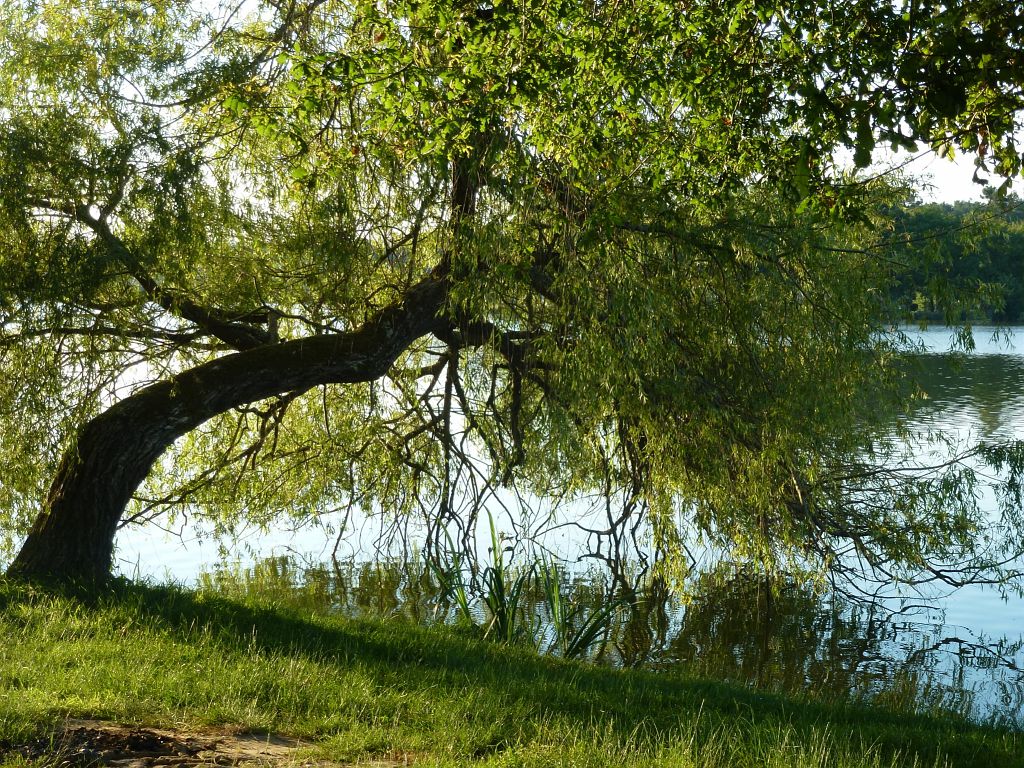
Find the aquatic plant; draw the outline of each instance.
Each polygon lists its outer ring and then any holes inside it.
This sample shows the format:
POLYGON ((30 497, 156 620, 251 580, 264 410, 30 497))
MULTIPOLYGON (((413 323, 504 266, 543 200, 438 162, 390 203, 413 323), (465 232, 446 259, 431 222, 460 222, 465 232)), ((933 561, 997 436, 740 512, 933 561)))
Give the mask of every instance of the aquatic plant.
POLYGON ((454 545, 450 535, 446 533, 448 548, 444 557, 427 558, 428 566, 437 579, 440 587, 441 600, 450 600, 455 607, 458 620, 468 626, 477 627, 476 613, 472 610, 470 592, 464 580, 463 575, 466 569, 464 557, 454 545))
POLYGON ((482 599, 490 616, 490 620, 485 629, 485 637, 492 637, 507 644, 526 640, 534 645, 535 625, 527 619, 523 606, 524 591, 533 579, 536 569, 534 563, 518 573, 505 564, 502 543, 495 527, 493 518, 489 514, 492 564, 485 568, 482 580, 483 588, 482 599))
POLYGON ((554 638, 546 651, 555 651, 563 657, 576 659, 586 657, 598 640, 607 633, 619 610, 629 604, 626 600, 618 599, 606 601, 587 615, 582 604, 572 604, 562 593, 562 576, 556 563, 545 558, 541 564, 541 583, 551 628, 554 638))

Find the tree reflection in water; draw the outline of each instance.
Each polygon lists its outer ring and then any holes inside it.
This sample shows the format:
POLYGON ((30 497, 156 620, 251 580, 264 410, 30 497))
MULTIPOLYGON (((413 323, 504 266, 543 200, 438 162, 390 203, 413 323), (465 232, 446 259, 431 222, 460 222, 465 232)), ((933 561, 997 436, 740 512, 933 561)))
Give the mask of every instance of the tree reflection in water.
MULTIPOLYGON (((895 611, 879 603, 857 602, 822 594, 811 586, 794 581, 772 584, 737 567, 725 565, 694 578, 684 598, 673 594, 659 578, 638 578, 636 584, 624 586, 621 577, 615 589, 599 572, 561 573, 563 595, 587 613, 615 599, 624 604, 591 651, 592 662, 650 668, 691 677, 708 677, 775 691, 854 700, 868 699, 904 708, 953 710, 980 720, 992 720, 1024 728, 1024 642, 977 638, 968 629, 935 623, 919 610, 895 611)), ((200 589, 314 611, 341 613, 355 617, 402 619, 418 623, 458 623, 458 614, 435 573, 420 560, 347 561, 301 567, 285 556, 263 560, 248 568, 225 566, 199 576, 200 589)), ((522 620, 528 638, 542 651, 553 648, 551 617, 538 579, 524 599, 522 620)), ((478 628, 487 620, 482 604, 477 600, 478 628)))

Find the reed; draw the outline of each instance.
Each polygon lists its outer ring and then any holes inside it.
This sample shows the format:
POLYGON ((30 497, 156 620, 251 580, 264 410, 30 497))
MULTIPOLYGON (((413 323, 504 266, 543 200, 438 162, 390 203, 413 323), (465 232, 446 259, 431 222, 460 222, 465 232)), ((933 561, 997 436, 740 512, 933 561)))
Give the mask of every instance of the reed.
POLYGON ((484 636, 509 644, 520 642, 535 645, 535 623, 528 620, 524 609, 524 596, 535 576, 535 567, 531 565, 517 572, 506 564, 501 540, 497 533, 493 518, 489 515, 492 563, 484 569, 482 581, 483 585, 482 599, 490 618, 485 629, 484 636))
POLYGON ((629 605, 625 599, 614 599, 606 601, 588 614, 583 605, 571 603, 562 592, 563 579, 556 562, 544 559, 541 564, 541 582, 553 639, 548 649, 568 659, 582 659, 587 657, 594 646, 607 635, 620 610, 629 605))
POLYGON ((456 609, 456 620, 469 627, 477 628, 477 618, 472 606, 473 600, 463 574, 467 571, 465 560, 446 532, 448 548, 443 559, 427 559, 427 565, 437 580, 440 588, 440 599, 450 601, 456 609))

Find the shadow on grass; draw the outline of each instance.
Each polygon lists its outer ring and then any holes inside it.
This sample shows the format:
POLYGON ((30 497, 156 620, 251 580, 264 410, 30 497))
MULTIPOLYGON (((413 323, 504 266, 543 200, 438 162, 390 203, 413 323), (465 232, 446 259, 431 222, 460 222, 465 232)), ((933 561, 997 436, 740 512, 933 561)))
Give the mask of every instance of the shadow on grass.
MULTIPOLYGON (((697 720, 709 731, 732 728, 739 720, 758 729, 791 728, 799 739, 809 741, 826 729, 856 745, 875 746, 886 759, 898 751, 907 764, 932 765, 946 757, 956 766, 1024 766, 1024 737, 993 728, 975 725, 958 718, 909 714, 847 702, 836 702, 763 693, 734 685, 633 670, 618 670, 538 656, 530 650, 500 647, 441 628, 424 629, 404 622, 353 621, 336 617, 304 616, 287 608, 265 607, 201 595, 174 587, 156 587, 117 582, 101 590, 62 590, 62 595, 92 610, 112 609, 128 613, 148 627, 186 640, 202 629, 227 653, 243 653, 255 649, 286 657, 299 657, 344 668, 351 664, 388 686, 407 691, 434 691, 439 696, 458 696, 469 685, 494 695, 494 701, 515 704, 518 710, 578 723, 582 729, 596 727, 624 738, 640 731, 653 741, 697 720)), ((11 585, 0 591, 0 609, 53 591, 11 585)))

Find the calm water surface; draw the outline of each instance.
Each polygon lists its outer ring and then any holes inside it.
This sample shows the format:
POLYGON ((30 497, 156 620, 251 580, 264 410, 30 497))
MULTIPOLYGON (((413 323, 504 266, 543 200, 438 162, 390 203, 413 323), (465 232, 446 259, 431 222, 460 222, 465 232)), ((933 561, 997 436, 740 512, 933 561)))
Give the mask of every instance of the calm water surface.
MULTIPOLYGON (((981 586, 885 604, 851 604, 793 583, 776 592, 740 571, 724 567, 698 580, 686 605, 652 584, 632 601, 643 607, 623 612, 593 652, 599 662, 683 669, 764 687, 792 691, 811 689, 844 695, 918 700, 921 704, 951 707, 982 720, 996 720, 1024 727, 1024 601, 981 586)), ((416 620, 443 620, 453 615, 427 572, 386 563, 360 563, 359 545, 350 543, 346 561, 302 573, 292 564, 328 561, 333 544, 322 531, 248 533, 230 555, 236 566, 225 568, 223 553, 213 540, 187 528, 174 537, 151 530, 125 532, 118 541, 119 568, 124 575, 195 583, 206 570, 205 582, 226 589, 240 589, 247 578, 314 593, 324 608, 356 614, 404 614, 416 620)), ((920 384, 929 397, 915 413, 915 426, 930 426, 965 440, 1024 439, 1024 328, 1009 338, 993 336, 993 328, 975 328, 976 349, 969 354, 950 354, 952 333, 941 328, 916 333, 931 353, 921 357, 920 384)), ((583 603, 600 604, 610 588, 598 574, 578 572, 565 577, 564 589, 583 603)), ((535 595, 537 643, 543 645, 543 606, 535 595)))

